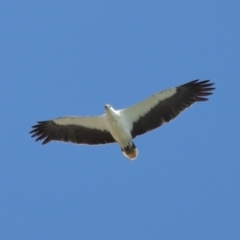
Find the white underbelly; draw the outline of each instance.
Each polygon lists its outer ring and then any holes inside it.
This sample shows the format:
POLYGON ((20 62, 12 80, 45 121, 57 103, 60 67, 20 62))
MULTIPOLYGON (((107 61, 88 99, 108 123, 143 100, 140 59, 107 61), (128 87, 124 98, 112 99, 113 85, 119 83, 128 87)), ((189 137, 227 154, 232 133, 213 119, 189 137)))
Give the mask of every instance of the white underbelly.
POLYGON ((129 145, 129 144, 132 140, 132 137, 130 132, 128 128, 125 126, 123 121, 120 120, 122 119, 111 119, 108 124, 109 126, 109 130, 113 137, 123 148, 129 145))

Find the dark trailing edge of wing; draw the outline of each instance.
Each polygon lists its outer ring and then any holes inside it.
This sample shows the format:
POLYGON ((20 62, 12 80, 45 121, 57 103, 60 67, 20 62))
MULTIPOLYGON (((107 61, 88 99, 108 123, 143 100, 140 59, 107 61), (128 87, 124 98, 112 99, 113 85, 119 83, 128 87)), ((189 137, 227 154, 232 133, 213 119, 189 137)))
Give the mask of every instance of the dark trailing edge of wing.
POLYGON ((33 130, 29 132, 31 133, 33 137, 37 137, 35 141, 43 140, 42 144, 45 144, 51 141, 57 141, 70 142, 80 144, 91 144, 89 145, 104 144, 111 143, 115 142, 115 141, 112 136, 108 131, 102 131, 98 129, 94 129, 88 128, 82 126, 74 125, 59 125, 54 122, 55 121, 50 120, 48 121, 39 121, 36 125, 32 126, 33 130))
POLYGON ((177 117, 182 111, 189 107, 196 102, 200 102, 208 100, 206 97, 212 94, 212 91, 216 88, 212 87, 215 83, 209 83, 210 80, 198 81, 200 80, 195 80, 177 87, 176 93, 172 96, 163 100, 158 102, 158 104, 153 107, 150 111, 133 123, 133 128, 131 132, 133 138, 161 126, 164 122, 168 122, 173 119, 177 117))

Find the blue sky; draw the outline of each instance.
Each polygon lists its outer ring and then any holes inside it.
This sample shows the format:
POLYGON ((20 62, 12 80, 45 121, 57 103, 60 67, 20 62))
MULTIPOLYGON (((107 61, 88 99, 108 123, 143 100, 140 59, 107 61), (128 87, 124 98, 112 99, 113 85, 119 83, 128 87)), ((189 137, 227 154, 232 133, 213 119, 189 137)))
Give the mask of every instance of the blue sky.
POLYGON ((1 106, 0 211, 0 239, 36 239, 205 239, 240 239, 240 144, 239 118, 240 64, 240 1, 134 1, 107 1, 0 1, 0 56, 1 106), (216 89, 208 102, 198 103, 183 113, 175 120, 150 133, 135 139, 135 143, 139 150, 138 160, 132 162, 123 156, 117 144, 93 147, 53 142, 44 146, 30 138, 29 131, 36 121, 71 115, 98 115, 104 112, 104 104, 108 103, 117 109, 125 108, 159 91, 197 79, 211 79, 216 85, 216 89))

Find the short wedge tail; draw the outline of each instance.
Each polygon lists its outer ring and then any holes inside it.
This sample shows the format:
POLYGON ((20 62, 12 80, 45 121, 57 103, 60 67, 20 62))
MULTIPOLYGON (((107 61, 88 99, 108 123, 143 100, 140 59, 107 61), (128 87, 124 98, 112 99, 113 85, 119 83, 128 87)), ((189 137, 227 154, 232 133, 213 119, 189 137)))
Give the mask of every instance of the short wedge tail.
POLYGON ((136 159, 138 154, 138 150, 133 142, 126 147, 121 149, 123 153, 123 155, 131 160, 135 160, 136 159))

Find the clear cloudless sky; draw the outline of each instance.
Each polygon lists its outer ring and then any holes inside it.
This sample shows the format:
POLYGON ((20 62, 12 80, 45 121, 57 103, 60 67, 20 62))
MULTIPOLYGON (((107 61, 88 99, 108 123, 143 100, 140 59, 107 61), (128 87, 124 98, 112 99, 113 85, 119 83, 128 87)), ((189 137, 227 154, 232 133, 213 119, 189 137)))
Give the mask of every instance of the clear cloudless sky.
POLYGON ((129 0, 49 1, 22 1, 2 0, 0 4, 0 130, 0 239, 4 240, 101 239, 167 239, 212 239, 240 239, 240 129, 239 125, 240 87, 240 2, 236 0, 190 1, 129 0), (122 155, 119 145, 92 146, 53 142, 43 146, 30 137, 29 132, 37 121, 72 115, 76 116, 99 115, 104 113, 104 106, 107 102, 117 109, 125 108, 146 98, 158 91, 177 86, 198 78, 202 80, 209 79, 215 83, 216 89, 207 102, 195 104, 173 121, 134 140, 139 150, 138 160, 132 162, 122 155))

